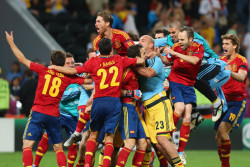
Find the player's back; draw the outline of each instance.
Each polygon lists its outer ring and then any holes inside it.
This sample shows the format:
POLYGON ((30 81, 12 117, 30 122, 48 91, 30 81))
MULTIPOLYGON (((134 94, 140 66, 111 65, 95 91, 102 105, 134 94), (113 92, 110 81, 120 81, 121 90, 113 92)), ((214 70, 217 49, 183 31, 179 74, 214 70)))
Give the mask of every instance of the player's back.
POLYGON ((65 76, 65 75, 54 70, 51 70, 46 67, 43 66, 32 62, 30 65, 30 69, 34 71, 38 74, 39 78, 35 98, 33 105, 32 110, 38 112, 53 116, 59 116, 60 114, 58 109, 61 98, 65 90, 69 84, 76 83, 82 84, 84 82, 84 78, 79 78, 75 76, 71 77, 65 76))
POLYGON ((95 83, 95 94, 94 98, 103 97, 120 97, 121 91, 121 85, 123 72, 128 66, 132 65, 136 66, 136 59, 131 59, 126 57, 122 57, 118 55, 114 55, 116 56, 102 57, 93 58, 86 62, 84 65, 86 69, 91 75, 95 83))

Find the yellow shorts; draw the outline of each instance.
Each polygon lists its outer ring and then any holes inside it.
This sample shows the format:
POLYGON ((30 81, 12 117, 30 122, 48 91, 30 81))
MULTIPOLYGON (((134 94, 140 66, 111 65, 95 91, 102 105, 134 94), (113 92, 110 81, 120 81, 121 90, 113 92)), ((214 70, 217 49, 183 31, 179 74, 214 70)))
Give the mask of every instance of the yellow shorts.
MULTIPOLYGON (((169 132, 170 132, 176 129, 173 119, 173 112, 171 104, 169 99, 166 99, 149 108, 144 107, 144 112, 145 120, 150 136, 151 142, 155 144, 157 143, 156 137, 157 135, 169 137, 169 132)), ((166 97, 166 92, 164 91, 160 92, 162 93, 157 94, 148 100, 147 100, 143 102, 144 106, 151 104, 157 100, 163 97, 166 97)))

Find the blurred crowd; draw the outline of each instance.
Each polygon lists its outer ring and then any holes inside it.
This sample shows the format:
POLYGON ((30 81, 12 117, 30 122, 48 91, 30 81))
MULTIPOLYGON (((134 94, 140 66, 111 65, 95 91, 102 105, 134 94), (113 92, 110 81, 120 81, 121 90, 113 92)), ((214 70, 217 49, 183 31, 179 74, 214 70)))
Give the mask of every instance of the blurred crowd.
MULTIPOLYGON (((250 67, 250 19, 249 14, 250 4, 249 0, 16 0, 33 15, 38 19, 41 23, 66 51, 72 52, 76 57, 76 61, 83 61, 86 59, 80 59, 85 56, 86 50, 92 46, 92 41, 97 35, 94 25, 97 12, 105 10, 111 13, 114 19, 113 28, 123 30, 126 32, 132 32, 138 35, 148 34, 153 36, 156 30, 160 28, 168 28, 169 23, 175 20, 181 20, 187 26, 191 27, 198 33, 206 39, 211 48, 221 57, 222 53, 220 36, 227 33, 235 34, 240 38, 241 42, 240 54, 247 57, 250 67), (59 24, 68 24, 65 30, 69 30, 71 22, 79 22, 80 30, 76 30, 76 25, 74 25, 74 36, 70 42, 65 44, 65 39, 61 44, 59 39, 62 35, 62 32, 56 33, 54 29, 52 31, 49 26, 53 23, 53 25, 58 24, 58 21, 63 16, 64 18, 59 24), (44 14, 49 14, 49 18, 44 19, 44 14), (82 39, 87 39, 87 41, 82 41, 82 39), (86 30, 87 32, 82 32, 86 30)), ((23 106, 21 112, 26 115, 30 112, 26 108, 25 103, 31 103, 35 93, 35 86, 37 82, 36 74, 28 70, 21 72, 18 62, 13 62, 10 71, 7 76, 3 76, 8 80, 10 92, 15 98, 15 100, 20 100, 23 106), (34 88, 34 92, 29 91, 32 96, 25 102, 22 98, 26 87, 30 88, 31 84, 34 88)), ((250 82, 248 82, 247 93, 250 100, 250 82)), ((68 35, 72 35, 72 32, 67 31, 68 35)), ((249 112, 246 112, 246 116, 250 117, 249 112)), ((247 79, 250 80, 250 75, 247 79)))

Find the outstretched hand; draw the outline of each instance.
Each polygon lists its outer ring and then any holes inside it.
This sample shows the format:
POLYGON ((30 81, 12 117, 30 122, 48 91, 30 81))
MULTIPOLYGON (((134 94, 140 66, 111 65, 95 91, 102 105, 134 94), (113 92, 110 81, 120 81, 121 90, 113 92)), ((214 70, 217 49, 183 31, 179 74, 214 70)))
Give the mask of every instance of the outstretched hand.
POLYGON ((6 39, 9 44, 14 42, 13 32, 12 30, 10 34, 6 31, 5 30, 6 38, 6 39))
POLYGON ((47 67, 50 69, 55 69, 55 65, 51 65, 47 67))

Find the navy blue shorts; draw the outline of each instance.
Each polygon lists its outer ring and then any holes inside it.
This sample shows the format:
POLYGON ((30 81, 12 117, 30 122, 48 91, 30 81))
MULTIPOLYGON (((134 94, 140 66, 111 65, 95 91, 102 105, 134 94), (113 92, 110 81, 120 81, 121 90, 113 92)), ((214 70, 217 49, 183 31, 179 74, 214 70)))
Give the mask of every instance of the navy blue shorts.
POLYGON ((216 130, 218 129, 221 122, 229 122, 227 123, 231 124, 232 128, 237 129, 241 124, 244 117, 245 111, 246 111, 246 107, 247 103, 245 98, 244 100, 240 101, 228 102, 227 101, 228 111, 224 113, 223 114, 220 119, 216 122, 215 121, 214 129, 216 130))
POLYGON ((173 104, 177 102, 184 102, 182 103, 186 104, 190 103, 193 104, 194 108, 196 105, 196 95, 193 87, 191 86, 185 86, 185 85, 173 82, 170 81, 169 84, 170 89, 171 93, 171 96, 173 104))
POLYGON ((62 142, 62 131, 60 122, 59 117, 51 116, 41 113, 33 111, 31 111, 29 118, 24 131, 23 138, 24 139, 31 140, 35 141, 40 140, 43 134, 43 129, 45 129, 47 133, 49 138, 53 144, 57 144, 62 142))
POLYGON ((138 139, 146 138, 145 132, 136 110, 136 108, 134 105, 123 103, 123 109, 120 120, 119 125, 119 129, 122 139, 125 140, 129 138, 133 138, 138 139))
POLYGON ((90 130, 93 131, 101 131, 102 127, 104 127, 104 132, 106 133, 110 133, 114 134, 118 126, 119 121, 121 113, 121 105, 120 98, 112 97, 101 97, 93 100, 93 104, 90 119, 90 130))
MULTIPOLYGON (((60 120, 61 128, 65 130, 67 137, 68 138, 70 138, 71 134, 74 133, 75 130, 77 125, 77 117, 70 116, 68 115, 64 115, 60 114, 60 118, 59 118, 60 120)), ((52 144, 52 142, 49 137, 49 144, 52 144)))
POLYGON ((68 116, 64 115, 61 114, 60 117, 60 121, 62 129, 65 129, 67 136, 68 139, 70 137, 72 133, 74 133, 75 130, 78 122, 77 117, 68 116))

